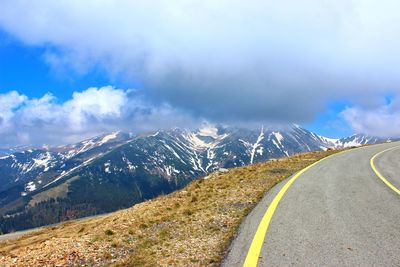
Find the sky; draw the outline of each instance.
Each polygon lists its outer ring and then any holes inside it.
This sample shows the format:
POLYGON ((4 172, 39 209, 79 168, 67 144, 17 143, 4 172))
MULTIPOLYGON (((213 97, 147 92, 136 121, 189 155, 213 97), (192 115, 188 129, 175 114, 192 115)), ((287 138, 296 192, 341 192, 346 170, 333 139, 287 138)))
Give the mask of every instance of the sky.
POLYGON ((0 147, 19 145, 65 144, 81 140, 100 133, 118 130, 139 132, 172 127, 196 127, 205 121, 233 125, 249 125, 297 123, 316 133, 331 137, 342 137, 356 132, 385 137, 398 137, 400 133, 400 69, 397 62, 400 57, 400 4, 393 0, 340 0, 270 1, 202 0, 148 1, 108 0, 100 1, 0 0, 0 147))

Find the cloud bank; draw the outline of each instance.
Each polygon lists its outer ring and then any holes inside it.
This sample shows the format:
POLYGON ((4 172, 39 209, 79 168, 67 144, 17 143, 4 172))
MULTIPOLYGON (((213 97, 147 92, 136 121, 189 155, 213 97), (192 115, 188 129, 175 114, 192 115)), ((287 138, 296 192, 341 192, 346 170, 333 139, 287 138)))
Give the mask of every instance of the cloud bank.
POLYGON ((298 1, 287 0, 277 1, 196 0, 116 1, 40 0, 36 1, 18 0, 12 1, 0 0, 0 27, 28 45, 47 47, 46 60, 55 68, 71 68, 78 73, 84 73, 95 66, 103 69, 111 76, 139 82, 143 85, 143 97, 154 106, 166 103, 194 116, 222 122, 265 121, 302 123, 311 121, 330 101, 346 99, 360 108, 371 110, 382 108, 381 99, 388 93, 398 95, 400 91, 400 69, 397 62, 400 57, 399 13, 400 3, 394 0, 349 0, 327 1, 314 0, 298 1))
POLYGON ((157 125, 161 128, 173 126, 177 123, 190 126, 197 121, 192 118, 181 114, 183 113, 165 105, 153 106, 145 101, 137 92, 130 90, 126 91, 107 86, 99 88, 90 88, 81 92, 75 92, 70 100, 60 103, 49 93, 38 99, 31 99, 14 91, 4 94, 0 94, 0 146, 21 145, 38 145, 47 144, 54 145, 72 143, 93 136, 102 132, 107 132, 116 130, 137 131, 146 131, 151 130, 150 126, 157 125))
POLYGON ((360 133, 366 133, 374 136, 387 137, 400 137, 400 98, 396 98, 391 101, 383 106, 372 109, 368 109, 361 107, 353 107, 345 109, 342 114, 345 119, 353 128, 355 132, 360 133))

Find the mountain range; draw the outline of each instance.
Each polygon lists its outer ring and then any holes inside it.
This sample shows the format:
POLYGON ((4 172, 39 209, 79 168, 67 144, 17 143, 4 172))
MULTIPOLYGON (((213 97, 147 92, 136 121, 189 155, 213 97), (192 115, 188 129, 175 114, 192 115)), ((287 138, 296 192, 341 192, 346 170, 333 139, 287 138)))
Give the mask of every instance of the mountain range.
POLYGON ((145 134, 137 134, 118 132, 108 133, 74 144, 49 148, 1 150, 0 165, 0 231, 7 232, 29 228, 85 216, 108 212, 129 206, 181 188, 194 179, 212 172, 292 155, 296 153, 349 147, 388 141, 383 139, 360 134, 340 139, 327 138, 311 132, 294 124, 274 128, 262 127, 255 129, 208 125, 196 130, 180 129, 162 130, 145 134))

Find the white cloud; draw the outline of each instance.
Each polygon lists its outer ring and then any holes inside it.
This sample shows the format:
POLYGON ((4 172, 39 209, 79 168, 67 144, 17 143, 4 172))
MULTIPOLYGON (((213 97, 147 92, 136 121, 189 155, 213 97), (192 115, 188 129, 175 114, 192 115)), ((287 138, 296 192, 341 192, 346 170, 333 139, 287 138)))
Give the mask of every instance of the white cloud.
POLYGON ((27 44, 47 47, 46 57, 48 62, 57 68, 73 68, 79 73, 84 73, 94 65, 100 66, 112 76, 122 75, 125 79, 130 78, 143 84, 145 94, 156 103, 167 102, 194 114, 218 120, 234 121, 269 120, 302 122, 311 120, 332 98, 349 99, 361 105, 371 105, 372 96, 386 94, 389 89, 396 93, 400 93, 400 71, 397 60, 400 56, 400 38, 398 34, 400 22, 399 2, 394 0, 350 0, 328 1, 313 0, 299 1, 288 0, 278 1, 184 0, 166 1, 127 0, 115 1, 40 0, 36 1, 16 0, 12 1, 0 0, 0 26, 27 44))
POLYGON ((57 103, 57 99, 49 93, 38 99, 29 99, 25 96, 18 95, 24 99, 24 105, 13 112, 13 117, 23 126, 33 127, 37 124, 44 123, 48 124, 55 123, 66 123, 67 127, 76 130, 88 127, 85 125, 94 121, 100 122, 109 118, 116 119, 121 118, 121 110, 127 102, 127 92, 123 90, 114 88, 110 86, 100 88, 90 88, 82 92, 74 92, 71 99, 63 103, 57 103))
MULTIPOLYGON (((388 123, 388 129, 392 128, 391 120, 396 120, 396 112, 379 107, 379 97, 389 94, 400 96, 400 69, 397 62, 400 57, 400 3, 396 0, 341 0, 331 1, 311 0, 299 1, 289 0, 275 1, 253 0, 246 1, 226 0, 155 0, 84 1, 74 0, 12 0, 0 0, 0 27, 26 44, 46 48, 45 60, 56 69, 73 69, 78 73, 85 73, 94 66, 102 68, 112 77, 123 77, 143 84, 142 94, 153 103, 149 109, 149 104, 134 93, 113 93, 115 106, 101 104, 108 96, 96 103, 80 93, 62 107, 49 95, 35 103, 31 99, 25 110, 24 123, 28 124, 35 120, 51 121, 55 124, 68 121, 68 125, 76 131, 89 121, 97 121, 97 128, 114 118, 121 122, 134 113, 136 125, 150 127, 148 122, 163 125, 165 121, 186 121, 187 115, 177 112, 171 106, 195 115, 217 121, 231 122, 270 121, 303 123, 310 120, 332 100, 345 100, 358 106, 343 112, 356 131, 379 132, 370 121, 378 121, 374 114, 382 116, 380 123, 388 123), (162 120, 152 114, 161 114, 169 119, 162 120), (130 106, 138 107, 135 113, 130 106), (60 119, 52 114, 59 114, 60 119)), ((8 119, 15 115, 7 109, 0 114, 8 119)))
POLYGON ((344 118, 357 133, 363 133, 368 134, 373 136, 390 137, 396 138, 400 137, 400 99, 396 98, 389 103, 382 106, 368 109, 361 107, 350 107, 345 109, 342 113, 344 118))
POLYGON ((115 89, 109 86, 98 89, 96 88, 90 88, 83 92, 79 93, 75 92, 73 95, 73 99, 64 104, 64 109, 70 112, 68 116, 72 126, 78 128, 84 127, 86 122, 87 118, 92 118, 99 121, 109 118, 117 119, 121 117, 121 110, 126 103, 127 99, 127 93, 124 91, 115 89))
POLYGON ((75 142, 105 132, 116 130, 123 130, 137 132, 149 130, 155 127, 171 127, 185 124, 191 126, 196 121, 191 117, 187 116, 167 105, 161 105, 156 107, 145 101, 137 91, 117 89, 109 86, 98 88, 90 88, 81 92, 74 92, 71 99, 61 103, 51 94, 46 94, 42 97, 37 99, 31 99, 14 91, 6 94, 0 94, 0 115, 3 119, 3 124, 0 133, 0 146, 21 145, 21 144, 34 145, 50 144, 55 145, 75 142))
POLYGON ((4 94, 0 94, 0 132, 5 131, 8 126, 9 122, 9 120, 13 117, 14 113, 14 110, 23 104, 26 100, 26 96, 21 95, 17 92, 15 91, 11 91, 11 92, 4 94))

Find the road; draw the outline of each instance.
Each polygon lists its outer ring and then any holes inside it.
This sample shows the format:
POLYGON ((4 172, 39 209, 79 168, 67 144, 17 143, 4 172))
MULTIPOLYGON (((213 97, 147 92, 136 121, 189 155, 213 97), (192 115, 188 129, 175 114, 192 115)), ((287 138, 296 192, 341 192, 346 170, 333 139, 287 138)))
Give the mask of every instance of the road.
POLYGON ((65 221, 53 224, 35 228, 24 230, 19 231, 6 234, 0 235, 0 242, 8 240, 13 240, 17 239, 22 236, 28 234, 45 229, 46 228, 52 227, 68 222, 80 221, 87 220, 95 218, 103 217, 112 213, 106 213, 102 214, 84 217, 72 220, 65 221))
POLYGON ((18 238, 26 234, 43 229, 44 228, 34 228, 36 229, 32 229, 21 231, 15 232, 2 235, 0 235, 0 242, 8 240, 13 240, 18 238))
POLYGON ((321 161, 301 173, 287 179, 270 190, 242 223, 238 235, 232 244, 228 255, 224 261, 222 266, 400 266, 400 194, 394 190, 400 188, 400 142, 395 142, 359 148, 336 154, 321 161), (393 188, 389 187, 374 171, 370 161, 378 153, 373 162, 375 168, 393 188))

